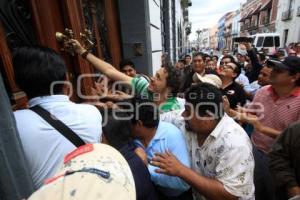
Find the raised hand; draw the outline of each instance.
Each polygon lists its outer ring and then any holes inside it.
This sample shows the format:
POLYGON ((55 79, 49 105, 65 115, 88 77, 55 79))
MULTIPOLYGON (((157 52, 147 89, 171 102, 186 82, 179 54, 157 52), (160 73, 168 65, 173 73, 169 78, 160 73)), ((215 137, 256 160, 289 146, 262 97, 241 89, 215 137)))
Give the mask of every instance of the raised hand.
POLYGON ((74 39, 68 39, 70 40, 66 40, 64 43, 64 47, 70 48, 74 50, 74 52, 80 55, 84 53, 86 50, 79 42, 78 40, 74 39))

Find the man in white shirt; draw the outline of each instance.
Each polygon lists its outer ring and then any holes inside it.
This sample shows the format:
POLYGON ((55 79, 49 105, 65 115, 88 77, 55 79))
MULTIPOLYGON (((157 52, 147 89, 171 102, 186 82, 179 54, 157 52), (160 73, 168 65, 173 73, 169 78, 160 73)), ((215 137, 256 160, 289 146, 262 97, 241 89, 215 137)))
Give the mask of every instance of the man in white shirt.
POLYGON ((190 87, 185 97, 187 102, 185 106, 185 112, 181 115, 185 118, 186 128, 193 131, 197 136, 197 146, 191 149, 197 155, 193 159, 192 170, 186 167, 173 155, 169 151, 164 154, 158 153, 152 160, 151 164, 160 167, 156 172, 180 177, 192 186, 198 192, 194 199, 201 199, 201 195, 208 199, 241 199, 243 200, 254 199, 254 185, 253 181, 254 163, 251 141, 245 132, 234 120, 223 113, 222 96, 221 92, 215 86, 205 83, 190 87))
MULTIPOLYGON (((63 60, 54 50, 43 47, 23 47, 16 50, 13 58, 16 80, 21 89, 27 94, 29 107, 39 106, 51 113, 54 117, 62 122, 67 126, 86 143, 96 143, 100 142, 102 131, 101 125, 102 121, 102 117, 96 107, 90 105, 76 104, 70 101, 68 96, 64 95, 64 84, 56 85, 50 90, 52 84, 56 81, 66 81, 66 68, 63 60)), ((28 164, 36 188, 42 186, 44 180, 53 176, 63 162, 64 156, 76 148, 74 144, 72 143, 53 127, 36 113, 28 109, 25 109, 14 112, 16 120, 17 127, 28 164)))

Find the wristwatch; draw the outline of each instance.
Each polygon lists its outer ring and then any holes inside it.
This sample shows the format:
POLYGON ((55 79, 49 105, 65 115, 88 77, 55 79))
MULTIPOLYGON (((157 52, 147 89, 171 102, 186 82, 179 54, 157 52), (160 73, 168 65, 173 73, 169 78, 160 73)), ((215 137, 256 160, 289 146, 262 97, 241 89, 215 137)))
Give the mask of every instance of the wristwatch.
POLYGON ((82 58, 86 59, 87 55, 91 52, 88 50, 85 51, 81 54, 82 58))

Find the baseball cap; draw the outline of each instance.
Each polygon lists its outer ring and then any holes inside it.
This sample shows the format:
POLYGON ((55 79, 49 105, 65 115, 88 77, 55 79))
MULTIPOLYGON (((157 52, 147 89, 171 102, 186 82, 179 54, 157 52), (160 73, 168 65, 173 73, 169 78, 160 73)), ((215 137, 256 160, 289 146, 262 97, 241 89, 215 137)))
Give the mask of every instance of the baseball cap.
POLYGON ((46 181, 44 186, 43 186, 30 197, 29 200, 78 200, 82 199, 103 200, 119 199, 122 200, 136 200, 136 194, 134 180, 128 163, 118 151, 112 147, 104 144, 88 144, 83 146, 82 146, 72 152, 65 157, 63 165, 57 174, 53 178, 46 181))
POLYGON ((220 78, 216 75, 212 74, 207 74, 203 76, 199 75, 201 74, 195 73, 194 73, 193 77, 193 81, 196 82, 209 83, 220 89, 222 86, 222 82, 220 78))
POLYGON ((282 69, 284 69, 290 71, 294 71, 298 73, 300 73, 300 58, 296 56, 288 56, 282 61, 272 60, 268 60, 266 63, 271 67, 282 69))

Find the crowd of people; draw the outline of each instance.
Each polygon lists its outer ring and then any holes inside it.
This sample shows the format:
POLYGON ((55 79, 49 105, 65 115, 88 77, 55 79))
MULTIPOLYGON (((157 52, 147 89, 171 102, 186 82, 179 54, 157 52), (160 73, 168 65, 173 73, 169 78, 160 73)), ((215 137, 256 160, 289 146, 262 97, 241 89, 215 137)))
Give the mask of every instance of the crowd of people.
POLYGON ((246 51, 232 55, 224 48, 222 56, 210 55, 199 52, 186 56, 173 65, 165 61, 153 77, 149 78, 143 74, 139 74, 131 60, 123 60, 119 67, 120 71, 110 64, 98 58, 88 51, 76 40, 70 40, 67 45, 74 47, 76 53, 92 65, 103 77, 95 81, 94 95, 98 95, 100 102, 92 105, 72 103, 66 95, 67 85, 52 83, 67 81, 67 70, 62 58, 54 50, 43 47, 25 47, 15 50, 13 59, 16 81, 28 98, 28 109, 15 111, 14 115, 21 142, 36 191, 29 199, 122 199, 155 200, 242 199, 246 200, 255 199, 269 200, 300 199, 300 43, 295 44, 293 54, 283 57, 279 54, 271 56, 255 50, 250 43, 242 43, 246 51))

